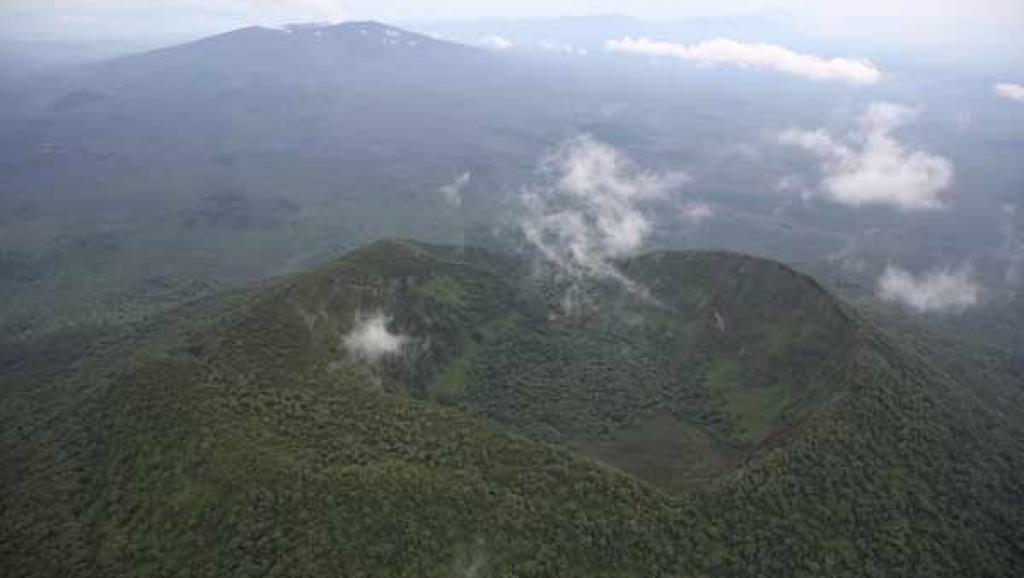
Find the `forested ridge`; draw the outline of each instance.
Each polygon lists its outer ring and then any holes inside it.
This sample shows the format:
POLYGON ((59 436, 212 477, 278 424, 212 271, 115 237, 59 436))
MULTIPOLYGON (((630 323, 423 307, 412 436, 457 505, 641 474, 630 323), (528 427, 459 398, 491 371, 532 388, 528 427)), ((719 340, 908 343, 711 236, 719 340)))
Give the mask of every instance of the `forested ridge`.
POLYGON ((363 248, 314 271, 186 305, 126 329, 99 335, 58 334, 33 342, 4 342, 0 403, 3 495, 0 502, 0 569, 9 576, 1015 576, 1024 573, 1024 437, 1020 376, 993 354, 935 344, 908 331, 890 332, 827 293, 815 281, 776 263, 728 253, 656 252, 617 264, 631 282, 538 278, 529 262, 476 250, 388 240, 363 248), (379 314, 399 348, 377 355, 357 355, 348 344, 361 321, 379 314), (985 367, 983 382, 968 378, 962 367, 985 367), (567 310, 566 291, 585 297, 567 310))

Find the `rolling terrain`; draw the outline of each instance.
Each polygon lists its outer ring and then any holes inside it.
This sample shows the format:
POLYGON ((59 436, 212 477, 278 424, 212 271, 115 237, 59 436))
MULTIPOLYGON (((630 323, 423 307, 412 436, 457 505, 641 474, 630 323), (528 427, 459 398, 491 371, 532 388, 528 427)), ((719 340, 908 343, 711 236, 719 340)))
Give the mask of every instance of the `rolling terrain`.
POLYGON ((656 252, 619 261, 622 278, 570 280, 544 276, 524 257, 403 241, 382 241, 355 251, 314 270, 192 302, 131 327, 98 334, 59 333, 38 341, 4 341, 0 396, 4 496, 0 500, 0 560, 3 575, 400 576, 1015 576, 1024 571, 1024 501, 1021 379, 999 357, 937 345, 910 331, 885 331, 807 277, 775 262, 722 252, 656 252))
MULTIPOLYGON (((1008 211, 1019 205, 1019 112, 1011 103, 993 104, 983 85, 969 90, 958 81, 922 81, 921 72, 894 70, 889 83, 872 93, 723 68, 663 66, 598 49, 606 39, 624 35, 682 36, 680 28, 642 31, 629 19, 605 18, 581 21, 507 23, 513 36, 534 29, 533 50, 484 50, 375 22, 244 28, 176 46, 32 74, 10 72, 0 61, 0 330, 29 339, 52 333, 127 325, 200 296, 324 264, 337 254, 382 238, 399 237, 454 244, 486 244, 491 230, 515 219, 522 189, 536 186, 543 159, 564 142, 587 134, 614 147, 651 171, 686 172, 693 180, 679 200, 683 207, 702 207, 707 217, 694 220, 672 210, 656 215, 651 246, 679 249, 727 249, 782 261, 813 273, 831 289, 854 284, 871 300, 879 277, 890 262, 915 272, 971 265, 984 294, 974 310, 937 315, 945 327, 1021 355, 1017 252, 1024 225, 1008 211), (879 98, 923 107, 920 120, 897 135, 909 147, 929 150, 956 161, 956 211, 922 213, 843 207, 784 188, 782 183, 817 180, 817 166, 804 155, 779 146, 772 135, 788 127, 823 127, 838 135, 853 128, 849 120, 879 98), (540 42, 559 38, 590 50, 572 57, 540 48, 540 42), (455 203, 442 191, 461 182, 455 203), (575 28, 591 32, 576 41, 575 28)), ((472 42, 477 37, 448 29, 454 37, 472 42)))

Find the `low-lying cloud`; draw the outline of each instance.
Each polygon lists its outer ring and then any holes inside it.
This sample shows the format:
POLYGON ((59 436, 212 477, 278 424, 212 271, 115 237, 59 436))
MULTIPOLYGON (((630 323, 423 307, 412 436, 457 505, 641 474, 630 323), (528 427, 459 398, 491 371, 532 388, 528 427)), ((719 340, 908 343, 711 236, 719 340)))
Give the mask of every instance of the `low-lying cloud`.
POLYGON ((999 97, 1020 102, 1024 102, 1024 85, 1005 82, 1000 82, 993 85, 993 93, 999 97))
POLYGON ((716 214, 715 208, 710 204, 698 201, 685 203, 680 210, 680 215, 683 221, 690 224, 700 224, 714 217, 716 214))
POLYGON ((478 43, 482 46, 495 50, 509 50, 514 48, 517 46, 515 42, 508 38, 497 35, 490 35, 479 38, 478 43))
POLYGON ((957 270, 941 269, 916 276, 905 270, 889 265, 878 282, 877 293, 880 298, 887 301, 899 302, 920 313, 937 312, 962 311, 978 303, 980 290, 978 285, 974 282, 969 267, 962 267, 957 270))
POLYGON ((945 157, 911 147, 898 140, 893 132, 914 121, 919 113, 918 109, 885 102, 876 102, 859 119, 859 128, 845 139, 835 137, 824 129, 809 130, 789 129, 778 134, 778 143, 801 149, 818 157, 821 162, 822 177, 819 187, 813 193, 846 206, 883 205, 906 211, 936 210, 946 208, 956 172, 953 163, 945 157))
POLYGON ((403 347, 411 341, 410 337, 404 335, 391 333, 387 327, 391 319, 381 312, 377 312, 367 316, 357 314, 356 324, 351 332, 344 337, 343 343, 351 355, 371 361, 375 361, 385 356, 395 355, 401 353, 403 347))
POLYGON ((463 200, 462 194, 464 190, 468 185, 471 179, 471 173, 467 171, 458 176, 451 182, 441 187, 439 191, 446 202, 455 207, 461 207, 463 200))
POLYGON ((579 48, 571 44, 565 43, 559 43, 547 41, 540 41, 535 45, 541 50, 565 54, 569 55, 586 56, 590 53, 588 50, 583 48, 579 48))
POLYGON ((839 82, 854 85, 875 85, 882 79, 882 74, 869 59, 823 58, 812 54, 800 53, 778 45, 759 43, 745 43, 725 38, 720 38, 688 45, 657 41, 641 38, 625 37, 608 41, 605 46, 606 50, 619 53, 676 58, 696 62, 703 65, 719 65, 726 64, 744 68, 775 71, 799 76, 813 80, 839 82))
POLYGON ((612 264, 615 259, 631 255, 641 248, 654 227, 645 212, 645 204, 666 199, 673 191, 690 180, 683 172, 655 172, 642 170, 621 152, 611 146, 588 137, 580 137, 562 144, 544 160, 544 168, 551 178, 549 185, 525 189, 522 195, 524 210, 520 225, 528 241, 537 248, 546 260, 567 276, 578 279, 588 276, 611 278, 626 282, 612 264))

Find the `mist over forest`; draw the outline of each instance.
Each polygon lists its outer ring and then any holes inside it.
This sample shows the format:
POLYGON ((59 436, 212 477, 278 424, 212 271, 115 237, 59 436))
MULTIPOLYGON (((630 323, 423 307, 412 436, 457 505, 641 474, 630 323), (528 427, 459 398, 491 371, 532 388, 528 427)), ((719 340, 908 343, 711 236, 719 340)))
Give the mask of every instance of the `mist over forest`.
POLYGON ((336 1, 9 0, 0 9, 0 453, 7 465, 0 508, 0 568, 5 575, 660 576, 1016 576, 1024 570, 1024 201, 1024 10, 1015 2, 762 2, 719 6, 705 2, 432 3, 336 1))

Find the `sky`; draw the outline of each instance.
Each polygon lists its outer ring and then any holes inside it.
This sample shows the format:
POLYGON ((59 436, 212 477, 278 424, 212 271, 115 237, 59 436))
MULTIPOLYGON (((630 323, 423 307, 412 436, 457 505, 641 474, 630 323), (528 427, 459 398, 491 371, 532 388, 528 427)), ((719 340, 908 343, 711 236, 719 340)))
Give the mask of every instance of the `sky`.
POLYGON ((0 38, 26 40, 111 40, 152 36, 199 36, 248 25, 355 19, 373 19, 394 22, 448 21, 501 18, 537 18, 605 14, 617 14, 663 20, 768 17, 783 19, 806 34, 904 43, 917 49, 948 47, 951 43, 966 53, 979 45, 1003 44, 1005 49, 1022 48, 1020 37, 1024 36, 1024 0, 755 0, 744 2, 725 2, 710 0, 522 0, 513 3, 502 0, 53 0, 1 0, 0 5, 0 38))
MULTIPOLYGON (((717 38, 716 26, 749 31, 741 41, 763 42, 758 33, 768 34, 764 24, 769 22, 774 43, 804 47, 826 55, 896 59, 932 70, 944 67, 951 71, 1018 77, 1024 73, 1024 0, 755 0, 728 2, 715 0, 541 0, 308 0, 0 0, 0 41, 59 43, 79 46, 106 45, 110 55, 180 43, 246 26, 355 20, 376 20, 433 33, 432 24, 608 15, 628 16, 651 22, 705 25, 709 41, 717 38)), ((481 29, 480 37, 501 38, 497 33, 481 29)), ((669 35, 651 40, 673 42, 680 40, 669 35)))

